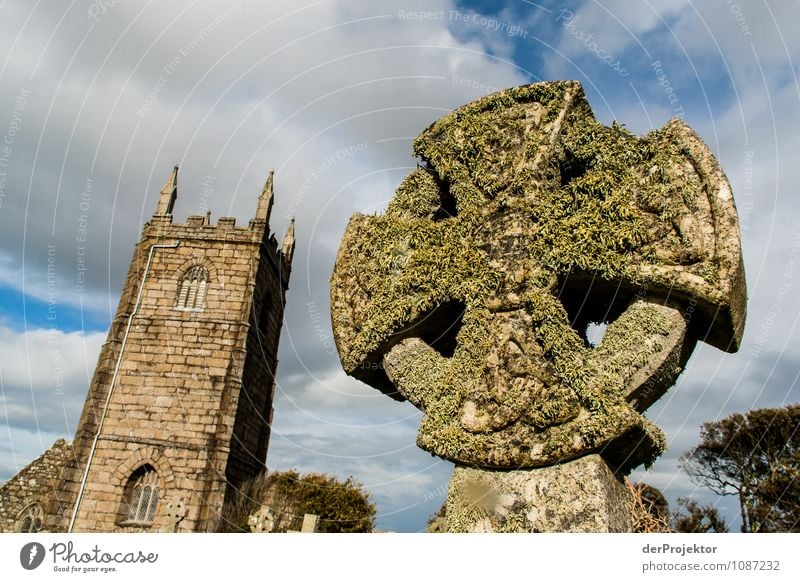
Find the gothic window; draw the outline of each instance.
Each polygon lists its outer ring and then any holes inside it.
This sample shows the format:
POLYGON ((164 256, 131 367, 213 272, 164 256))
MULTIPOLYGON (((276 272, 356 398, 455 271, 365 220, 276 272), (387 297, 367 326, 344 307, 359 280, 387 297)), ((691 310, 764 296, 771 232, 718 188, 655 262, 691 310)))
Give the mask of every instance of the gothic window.
POLYGON ((157 473, 151 465, 144 465, 132 474, 125 491, 124 523, 130 525, 151 525, 156 515, 161 495, 157 473))
POLYGON ((205 297, 208 281, 208 273, 202 266, 192 266, 184 275, 179 284, 175 307, 179 309, 194 310, 200 310, 204 307, 205 301, 205 297))
POLYGON ((43 508, 37 503, 29 506, 22 512, 18 521, 18 531, 21 533, 35 533, 40 531, 43 525, 44 515, 43 508))

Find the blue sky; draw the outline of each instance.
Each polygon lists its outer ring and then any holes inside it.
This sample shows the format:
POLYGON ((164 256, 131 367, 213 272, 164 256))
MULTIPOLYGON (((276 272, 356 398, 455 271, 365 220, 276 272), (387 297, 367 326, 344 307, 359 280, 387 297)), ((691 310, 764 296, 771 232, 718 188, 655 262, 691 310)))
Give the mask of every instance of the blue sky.
POLYGON ((63 332, 72 332, 76 331, 91 332, 103 331, 107 330, 110 323, 107 313, 103 313, 95 308, 88 308, 83 306, 59 305, 57 301, 51 302, 25 293, 21 290, 10 287, 1 287, 0 292, 0 321, 4 325, 16 332, 23 332, 28 329, 55 328, 63 332))
MULTIPOLYGON (((0 235, 0 425, 0 479, 8 478, 59 437, 70 438, 140 229, 154 208, 157 192, 174 163, 182 165, 176 218, 211 210, 214 217, 231 215, 243 223, 251 217, 267 170, 276 169, 276 203, 271 226, 280 234, 296 214, 298 243, 282 339, 270 467, 353 474, 369 489, 379 508, 379 528, 417 532, 440 503, 452 466, 415 448, 419 413, 344 375, 329 339, 328 280, 341 233, 350 214, 382 211, 404 175, 415 165, 409 141, 443 113, 497 89, 540 80, 580 80, 598 119, 644 134, 679 114, 704 138, 725 168, 739 207, 749 293, 748 323, 741 351, 732 355, 701 345, 677 385, 648 413, 667 433, 670 449, 649 472, 635 475, 663 489, 670 499, 691 494, 706 499, 679 470, 677 458, 697 441, 700 424, 737 411, 798 401, 800 350, 795 339, 800 302, 794 268, 800 246, 796 152, 800 150, 800 87, 797 80, 800 39, 791 29, 800 18, 798 3, 670 0, 632 3, 615 0, 572 2, 335 1, 295 2, 200 1, 100 3, 82 0, 55 6, 16 0, 0 3, 0 235)), ((735 516, 735 499, 718 501, 725 515, 735 516)))

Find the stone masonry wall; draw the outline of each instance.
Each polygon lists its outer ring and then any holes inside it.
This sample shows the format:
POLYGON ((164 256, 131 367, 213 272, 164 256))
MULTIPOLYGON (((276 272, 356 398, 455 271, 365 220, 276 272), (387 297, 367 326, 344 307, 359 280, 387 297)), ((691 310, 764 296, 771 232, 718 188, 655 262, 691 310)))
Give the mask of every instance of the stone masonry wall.
POLYGON ((33 461, 13 477, 0 486, 0 532, 13 532, 18 531, 20 514, 27 508, 34 504, 39 504, 42 508, 46 508, 58 482, 59 474, 64 465, 65 460, 72 456, 72 444, 67 442, 63 439, 59 439, 44 453, 33 461))
POLYGON ((274 339, 279 337, 282 324, 289 269, 281 257, 269 249, 265 249, 255 278, 252 315, 247 340, 247 352, 233 438, 231 442, 231 452, 226 473, 229 481, 237 485, 245 479, 256 475, 265 469, 263 462, 266 457, 270 433, 274 388, 274 377, 277 366, 278 342, 274 339))

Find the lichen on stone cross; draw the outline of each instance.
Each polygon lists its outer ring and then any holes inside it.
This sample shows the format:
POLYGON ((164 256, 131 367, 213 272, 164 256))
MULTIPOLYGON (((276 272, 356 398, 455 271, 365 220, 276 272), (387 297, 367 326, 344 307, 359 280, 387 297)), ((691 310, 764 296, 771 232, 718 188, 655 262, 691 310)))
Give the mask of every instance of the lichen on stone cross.
POLYGON ((579 83, 566 80, 507 89, 459 108, 431 125, 414 141, 414 153, 424 162, 404 179, 383 215, 353 215, 342 239, 331 281, 331 315, 337 347, 346 372, 398 399, 407 399, 424 412, 418 435, 419 447, 459 464, 490 469, 543 467, 597 452, 621 473, 653 461, 665 448, 663 433, 641 413, 673 384, 699 339, 729 352, 738 349, 745 317, 745 288, 737 216, 729 184, 706 144, 679 118, 640 138, 616 124, 608 128, 595 120, 579 83), (592 341, 586 330, 594 323, 608 326, 601 341, 592 341))
POLYGON ((183 499, 179 498, 172 498, 167 504, 165 510, 165 515, 169 524, 166 529, 167 534, 177 532, 180 524, 187 515, 187 508, 183 499))
POLYGON ((270 506, 262 505, 256 512, 248 517, 248 525, 252 533, 269 533, 273 531, 275 524, 275 516, 270 506))

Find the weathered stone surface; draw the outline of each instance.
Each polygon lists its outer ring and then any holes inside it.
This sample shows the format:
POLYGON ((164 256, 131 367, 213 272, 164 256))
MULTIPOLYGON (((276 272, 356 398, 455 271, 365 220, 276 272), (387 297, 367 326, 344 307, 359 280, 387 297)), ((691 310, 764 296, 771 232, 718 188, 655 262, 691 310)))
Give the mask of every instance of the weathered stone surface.
POLYGON ((255 513, 249 516, 248 521, 248 525, 252 533, 269 533, 273 531, 276 519, 270 506, 262 505, 255 513))
MULTIPOLYGON (((65 464, 73 455, 72 443, 67 442, 63 439, 59 439, 44 453, 24 468, 13 477, 0 486, 0 532, 11 532, 20 531, 20 518, 27 509, 32 506, 39 507, 44 514, 57 487, 59 475, 65 464)), ((42 523, 42 531, 46 531, 46 525, 42 523)))
POLYGON ((168 526, 164 529, 165 533, 174 533, 179 531, 180 524, 187 514, 187 508, 183 499, 179 498, 173 498, 166 504, 165 511, 165 516, 168 521, 168 526))
POLYGON ((409 400, 425 413, 417 438, 420 447, 459 464, 492 469, 539 468, 597 452, 621 473, 653 461, 664 448, 663 434, 640 413, 673 384, 698 340, 735 352, 742 336, 746 297, 736 212, 728 182, 706 145, 678 118, 640 139, 617 125, 605 127, 594 119, 579 82, 554 82, 508 89, 467 105, 438 120, 415 140, 414 151, 426 164, 407 175, 383 216, 353 216, 343 237, 331 281, 331 312, 335 339, 345 371, 396 398, 409 400), (608 323, 606 334, 596 346, 588 342, 587 325, 608 323))
POLYGON ((631 503, 630 494, 621 480, 613 474, 600 456, 590 455, 567 463, 539 469, 510 471, 488 471, 457 466, 454 471, 447 498, 447 529, 449 533, 472 532, 629 532, 632 526, 630 513, 631 503))
POLYGON ((301 528, 301 533, 316 533, 319 523, 319 516, 315 514, 308 514, 307 512, 304 516, 301 528))

